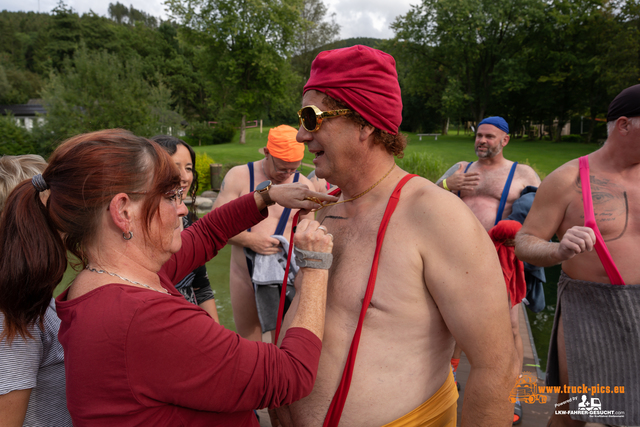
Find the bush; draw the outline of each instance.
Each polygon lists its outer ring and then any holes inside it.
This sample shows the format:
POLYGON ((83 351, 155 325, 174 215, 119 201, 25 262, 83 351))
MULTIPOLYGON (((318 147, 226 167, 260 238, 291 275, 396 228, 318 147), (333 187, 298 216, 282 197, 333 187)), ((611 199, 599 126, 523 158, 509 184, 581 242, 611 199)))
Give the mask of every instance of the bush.
POLYGON ((213 144, 222 144, 231 142, 236 132, 236 128, 226 122, 225 124, 218 124, 213 130, 212 139, 213 137, 213 144))
POLYGON ((201 152, 196 152, 196 163, 195 168, 197 173, 198 179, 198 193, 200 194, 204 191, 211 189, 210 167, 209 166, 210 164, 215 163, 214 159, 209 156, 205 153, 201 152))
POLYGON ((561 136, 561 141, 564 142, 580 142, 580 143, 584 142, 584 138, 580 135, 576 134, 571 134, 569 135, 565 135, 561 136))
POLYGON ((199 146, 204 145, 210 145, 212 140, 212 128, 205 122, 195 122, 190 124, 186 131, 185 137, 189 140, 188 143, 199 146))
POLYGON ((407 155, 402 159, 398 159, 397 162, 398 166, 410 173, 416 174, 425 178, 435 183, 448 169, 442 158, 431 153, 421 152, 423 153, 412 153, 407 155))
POLYGON ((0 116, 0 155, 41 154, 36 152, 31 134, 25 129, 16 124, 12 115, 8 115, 6 116, 0 116))
POLYGON ((231 141, 235 135, 236 130, 232 125, 226 124, 218 124, 212 127, 206 122, 195 122, 190 125, 186 132, 186 136, 189 140, 188 142, 192 145, 202 146, 203 145, 216 145, 231 142, 231 141))

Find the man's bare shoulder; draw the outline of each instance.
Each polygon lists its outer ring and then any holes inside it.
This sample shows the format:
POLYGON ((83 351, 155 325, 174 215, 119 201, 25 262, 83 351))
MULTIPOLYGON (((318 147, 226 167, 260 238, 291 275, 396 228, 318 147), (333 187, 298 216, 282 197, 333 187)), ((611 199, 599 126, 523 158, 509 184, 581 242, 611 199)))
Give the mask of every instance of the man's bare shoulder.
POLYGON ((244 180, 248 182, 250 175, 248 166, 245 164, 241 165, 235 166, 230 169, 225 176, 225 180, 244 180))
POLYGON ((214 207, 218 207, 228 202, 241 196, 244 191, 249 192, 249 170, 246 164, 234 167, 227 172, 220 187, 220 191, 216 200, 214 203, 214 207))
POLYGON ((420 177, 412 178, 407 197, 411 197, 410 210, 410 215, 412 215, 416 225, 420 227, 426 222, 432 223, 436 221, 443 221, 448 222, 447 220, 453 213, 463 211, 462 216, 469 216, 475 219, 475 217, 467 206, 461 199, 451 192, 444 190, 425 178, 420 177))
POLYGON ((539 176, 536 172, 531 166, 524 164, 519 164, 516 169, 517 179, 525 186, 539 186, 541 182, 539 176))
POLYGON ((540 186, 538 193, 543 192, 552 192, 565 191, 576 184, 579 176, 579 159, 574 159, 562 165, 545 177, 540 186))

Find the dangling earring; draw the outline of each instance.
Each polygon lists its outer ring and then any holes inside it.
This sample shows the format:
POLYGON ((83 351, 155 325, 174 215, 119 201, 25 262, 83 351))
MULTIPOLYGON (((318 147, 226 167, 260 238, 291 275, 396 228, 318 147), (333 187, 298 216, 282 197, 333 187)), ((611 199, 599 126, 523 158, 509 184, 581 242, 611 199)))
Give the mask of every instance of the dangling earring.
POLYGON ((123 239, 127 241, 131 240, 133 236, 132 230, 128 232, 128 238, 126 232, 123 232, 123 239))

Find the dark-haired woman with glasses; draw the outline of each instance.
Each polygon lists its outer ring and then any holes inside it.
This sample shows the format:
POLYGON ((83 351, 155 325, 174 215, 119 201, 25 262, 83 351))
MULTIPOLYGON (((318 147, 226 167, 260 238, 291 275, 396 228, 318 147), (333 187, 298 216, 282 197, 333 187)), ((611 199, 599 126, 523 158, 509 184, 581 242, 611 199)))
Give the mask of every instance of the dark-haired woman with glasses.
MULTIPOLYGON (((184 141, 176 137, 165 135, 158 135, 151 138, 168 152, 180 172, 180 185, 185 197, 191 196, 190 212, 182 218, 183 227, 187 228, 197 220, 196 207, 196 196, 198 189, 198 182, 196 168, 196 155, 193 149, 184 141)), ((174 286, 184 296, 186 300, 203 308, 219 324, 219 319, 217 311, 215 297, 207 274, 206 265, 200 265, 174 286)))
POLYGON ((181 218, 188 213, 182 198, 179 172, 170 157, 158 144, 117 128, 76 136, 61 144, 52 155, 44 172, 19 184, 9 196, 0 224, 0 310, 5 316, 5 336, 24 335, 47 309, 53 291, 66 270, 68 250, 78 257, 84 267, 67 290, 56 299, 57 313, 61 320, 59 339, 64 349, 68 408, 75 426, 151 425, 156 426, 258 426, 252 409, 284 405, 310 394, 317 370, 323 333, 328 263, 312 264, 314 257, 332 250, 332 239, 314 221, 304 221, 299 224, 294 242, 310 265, 301 269, 300 305, 280 348, 266 343, 249 342, 216 323, 204 310, 186 301, 173 285, 216 254, 231 236, 261 221, 267 213, 266 205, 275 202, 295 209, 313 209, 319 205, 308 199, 334 201, 333 197, 316 193, 301 185, 278 185, 262 193, 254 192, 216 209, 182 232, 181 218), (178 360, 189 360, 198 352, 199 363, 173 363, 178 360), (44 190, 50 191, 45 205, 39 196, 44 190))

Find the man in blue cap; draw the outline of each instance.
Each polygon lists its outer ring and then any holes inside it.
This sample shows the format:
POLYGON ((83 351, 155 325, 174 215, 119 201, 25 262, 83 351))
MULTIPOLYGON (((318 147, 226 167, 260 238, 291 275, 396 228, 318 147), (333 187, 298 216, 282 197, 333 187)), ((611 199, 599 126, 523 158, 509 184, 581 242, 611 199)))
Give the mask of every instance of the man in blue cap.
MULTIPOLYGON (((487 232, 501 220, 505 219, 511 214, 513 204, 528 186, 538 187, 541 181, 535 171, 529 166, 507 160, 503 154, 503 148, 509 143, 509 125, 502 117, 494 116, 483 119, 478 126, 475 141, 475 150, 478 160, 471 162, 462 161, 455 164, 435 183, 448 191, 455 192, 473 212, 487 232)), ((519 331, 518 315, 522 305, 518 302, 511 308, 511 321, 515 344, 521 366, 523 359, 523 346, 519 331)), ((455 372, 462 350, 456 345, 452 361, 455 372)), ((514 416, 514 424, 519 424, 522 415, 521 408, 518 404, 514 416)))

